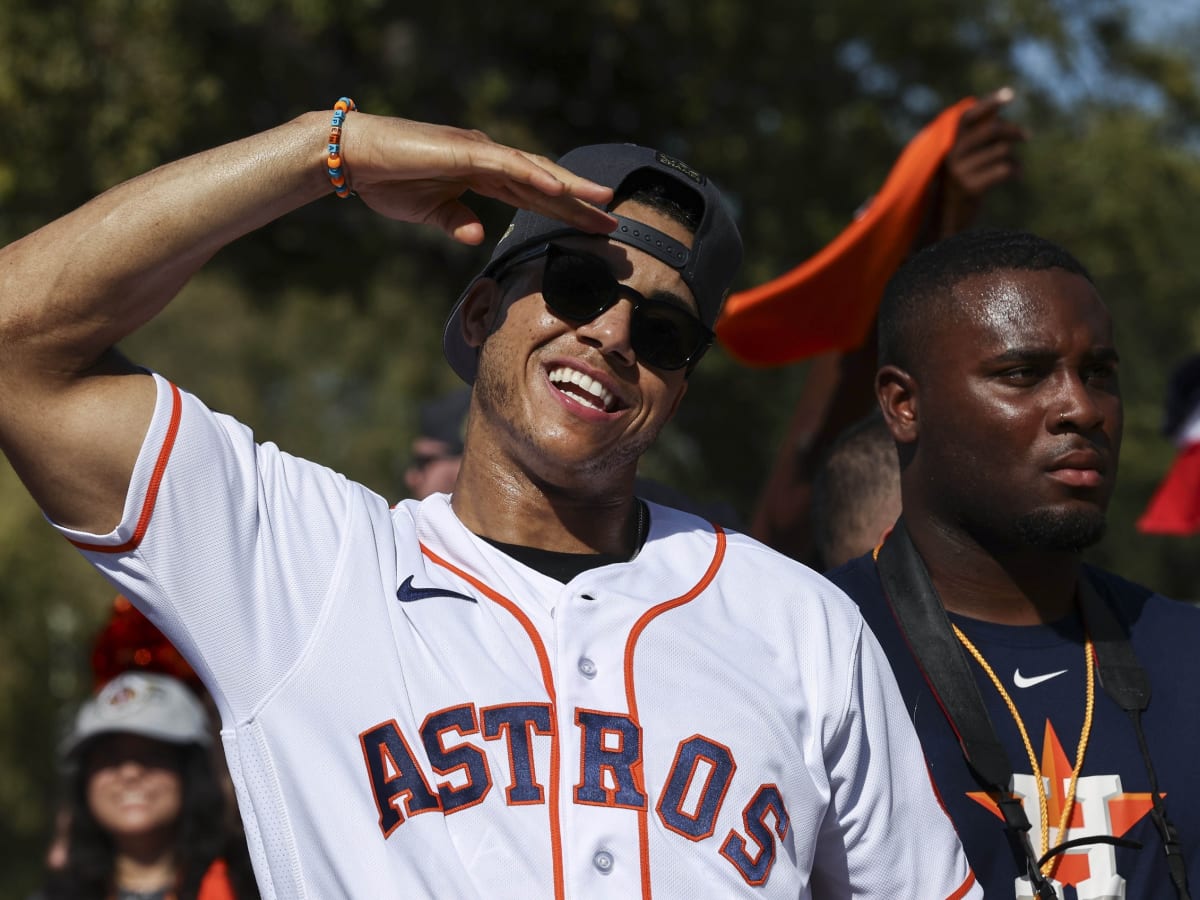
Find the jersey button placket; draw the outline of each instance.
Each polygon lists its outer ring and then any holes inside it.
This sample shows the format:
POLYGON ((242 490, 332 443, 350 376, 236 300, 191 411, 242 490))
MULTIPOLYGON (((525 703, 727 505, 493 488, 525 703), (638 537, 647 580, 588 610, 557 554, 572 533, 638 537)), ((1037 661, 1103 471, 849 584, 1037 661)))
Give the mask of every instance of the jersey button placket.
MULTIPOLYGON (((561 797, 565 800, 561 826, 568 895, 584 897, 636 896, 640 888, 638 812, 633 808, 598 803, 591 796, 577 802, 574 798, 586 779, 591 793, 598 776, 608 786, 611 776, 593 771, 599 762, 594 758, 584 772, 583 745, 584 731, 577 717, 587 710, 588 743, 594 753, 596 739, 603 740, 602 754, 619 746, 620 737, 606 732, 600 739, 596 716, 623 716, 627 706, 622 662, 626 636, 639 611, 623 598, 595 591, 594 584, 577 584, 560 594, 555 629, 558 639, 558 713, 562 728, 561 797)), ((620 775, 627 782, 627 772, 620 775)))
POLYGON ((615 864, 615 860, 612 854, 608 850, 601 849, 595 853, 592 860, 595 868, 601 875, 609 875, 612 871, 615 864))

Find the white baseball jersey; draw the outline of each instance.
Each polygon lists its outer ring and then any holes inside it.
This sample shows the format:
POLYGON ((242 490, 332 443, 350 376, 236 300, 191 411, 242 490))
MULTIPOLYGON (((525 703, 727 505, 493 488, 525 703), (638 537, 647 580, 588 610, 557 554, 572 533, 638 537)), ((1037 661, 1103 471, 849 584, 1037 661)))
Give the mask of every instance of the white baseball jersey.
POLYGON ((634 560, 585 571, 565 585, 519 563, 462 527, 443 494, 397 506, 327 469, 289 456, 158 377, 158 404, 117 530, 101 537, 63 530, 182 650, 212 691, 222 713, 222 736, 264 897, 573 898, 577 897, 954 898, 982 896, 928 780, 922 753, 882 654, 853 605, 830 582, 740 534, 726 534, 699 518, 652 504, 649 538, 634 560))

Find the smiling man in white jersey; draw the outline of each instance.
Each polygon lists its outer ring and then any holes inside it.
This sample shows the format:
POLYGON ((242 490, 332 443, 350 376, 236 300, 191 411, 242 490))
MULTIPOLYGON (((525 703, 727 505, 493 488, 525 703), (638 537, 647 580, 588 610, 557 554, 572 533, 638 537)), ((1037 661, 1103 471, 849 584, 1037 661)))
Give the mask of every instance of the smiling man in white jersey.
POLYGON ((555 164, 457 129, 369 116, 344 103, 328 146, 329 116, 313 112, 277 129, 149 172, 5 249, 0 256, 0 384, 11 399, 0 412, 2 447, 52 521, 174 641, 208 684, 221 709, 225 745, 264 897, 356 897, 981 897, 954 833, 935 798, 884 658, 850 601, 827 581, 747 538, 634 496, 636 462, 677 408, 741 258, 740 238, 715 186, 680 161, 631 144, 579 148, 555 164), (455 308, 444 335, 448 361, 474 389, 456 492, 396 506, 325 468, 288 456, 160 376, 137 369, 109 348, 156 313, 221 245, 328 192, 329 179, 385 216, 436 225, 467 244, 483 239, 478 221, 457 198, 469 188, 525 208, 455 308))

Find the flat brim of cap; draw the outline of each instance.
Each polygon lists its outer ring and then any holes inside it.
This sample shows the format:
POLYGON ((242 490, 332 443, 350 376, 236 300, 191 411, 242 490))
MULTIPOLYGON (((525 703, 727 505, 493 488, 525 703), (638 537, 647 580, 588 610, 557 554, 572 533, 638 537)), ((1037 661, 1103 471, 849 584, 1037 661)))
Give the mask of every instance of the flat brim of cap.
POLYGON ((166 729, 140 727, 105 727, 85 733, 72 734, 61 743, 59 750, 62 757, 69 759, 77 759, 88 745, 103 737, 121 734, 130 734, 181 746, 191 744, 197 744, 204 747, 210 746, 212 742, 211 736, 204 732, 193 732, 183 733, 166 729))

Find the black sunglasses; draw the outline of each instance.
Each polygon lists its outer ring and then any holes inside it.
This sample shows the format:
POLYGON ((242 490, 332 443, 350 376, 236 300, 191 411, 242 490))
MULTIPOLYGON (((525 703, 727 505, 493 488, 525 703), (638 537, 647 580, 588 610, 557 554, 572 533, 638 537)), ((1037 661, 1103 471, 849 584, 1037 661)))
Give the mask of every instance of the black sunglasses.
POLYGON ((590 322, 617 303, 623 296, 633 303, 630 340, 635 354, 648 365, 665 370, 693 367, 712 344, 715 334, 692 314, 674 303, 645 296, 631 287, 620 283, 604 261, 597 256, 551 244, 541 244, 518 254, 506 262, 493 276, 497 281, 517 265, 545 256, 541 292, 548 308, 559 317, 578 323, 590 322))
POLYGON ((442 461, 460 458, 461 454, 455 453, 433 453, 421 454, 412 454, 407 467, 422 473, 426 468, 435 463, 442 461))

